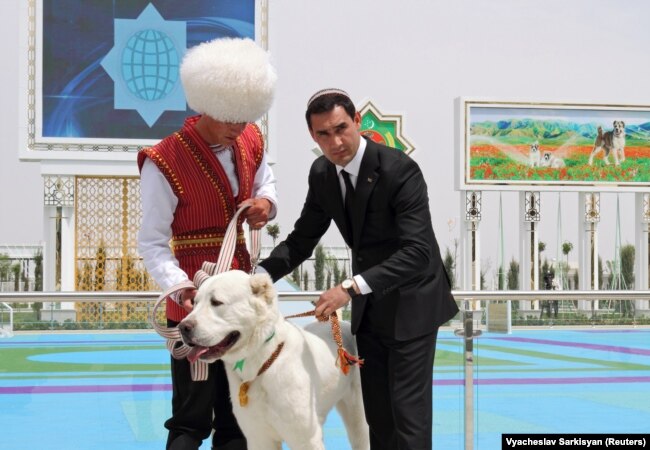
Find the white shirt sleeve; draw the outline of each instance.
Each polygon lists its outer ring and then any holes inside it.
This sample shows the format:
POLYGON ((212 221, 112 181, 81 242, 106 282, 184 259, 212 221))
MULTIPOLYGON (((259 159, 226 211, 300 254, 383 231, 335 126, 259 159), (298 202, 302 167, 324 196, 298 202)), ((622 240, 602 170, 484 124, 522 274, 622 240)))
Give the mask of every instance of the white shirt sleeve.
POLYGON ((265 151, 259 168, 256 173, 253 184, 252 195, 255 198, 266 198, 271 202, 272 206, 269 215, 269 220, 275 218, 277 211, 277 204, 276 181, 271 168, 268 163, 267 153, 265 151))
POLYGON ((359 288, 360 293, 364 295, 372 293, 372 289, 370 287, 366 282, 361 275, 355 275, 353 278, 356 283, 358 288, 359 288))
POLYGON ((165 177, 151 160, 147 158, 144 163, 141 172, 140 183, 142 214, 142 221, 138 236, 138 250, 143 259, 146 269, 163 290, 182 282, 188 281, 189 277, 181 268, 170 247, 172 232, 171 226, 178 201, 165 177))
MULTIPOLYGON (((141 205, 143 214, 141 226, 138 235, 138 250, 143 259, 146 269, 164 291, 174 285, 190 280, 188 276, 181 268, 170 247, 172 232, 171 226, 178 201, 167 180, 157 167, 150 159, 146 158, 141 171, 140 181, 141 205)), ((255 176, 252 193, 253 197, 260 197, 268 199, 272 204, 269 219, 275 218, 277 212, 277 195, 275 186, 276 180, 267 160, 266 152, 255 176)), ((227 176, 236 178, 234 164, 229 167, 223 167, 233 172, 227 176)))

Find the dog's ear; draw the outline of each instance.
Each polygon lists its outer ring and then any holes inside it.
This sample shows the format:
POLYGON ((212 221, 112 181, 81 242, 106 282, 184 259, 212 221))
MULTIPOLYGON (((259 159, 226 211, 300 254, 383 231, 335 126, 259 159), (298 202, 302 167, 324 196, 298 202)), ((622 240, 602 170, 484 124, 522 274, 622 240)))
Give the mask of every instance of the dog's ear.
POLYGON ((250 279, 251 289, 254 295, 263 299, 269 304, 270 304, 275 297, 275 291, 272 280, 267 273, 260 273, 258 274, 252 275, 250 279))

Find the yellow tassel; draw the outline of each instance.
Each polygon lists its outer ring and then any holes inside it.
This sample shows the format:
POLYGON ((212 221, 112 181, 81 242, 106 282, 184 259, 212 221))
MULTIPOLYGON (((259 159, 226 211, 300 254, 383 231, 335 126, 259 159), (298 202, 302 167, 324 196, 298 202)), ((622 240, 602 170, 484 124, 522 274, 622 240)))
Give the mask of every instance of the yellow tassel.
POLYGON ((247 406, 248 402, 248 396, 247 394, 250 384, 249 382, 245 382, 240 385, 239 394, 239 400, 240 406, 244 407, 247 406))

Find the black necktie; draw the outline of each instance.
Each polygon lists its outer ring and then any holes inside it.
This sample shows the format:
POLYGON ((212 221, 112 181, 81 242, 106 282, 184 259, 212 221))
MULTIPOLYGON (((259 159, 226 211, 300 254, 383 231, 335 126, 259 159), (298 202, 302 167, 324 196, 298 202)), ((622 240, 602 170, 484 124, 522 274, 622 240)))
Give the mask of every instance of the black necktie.
POLYGON ((343 178, 346 189, 344 201, 344 204, 347 222, 348 228, 350 235, 350 239, 352 239, 353 232, 352 223, 352 217, 354 205, 354 188, 352 185, 348 172, 342 169, 341 174, 343 178))

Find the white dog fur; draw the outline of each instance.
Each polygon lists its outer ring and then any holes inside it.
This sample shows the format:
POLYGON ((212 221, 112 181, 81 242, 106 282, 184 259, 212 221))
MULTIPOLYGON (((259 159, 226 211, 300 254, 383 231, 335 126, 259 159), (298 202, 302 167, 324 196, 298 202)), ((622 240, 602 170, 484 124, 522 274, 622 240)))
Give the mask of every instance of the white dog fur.
POLYGON ((545 151, 542 156, 541 167, 549 167, 557 169, 565 167, 565 163, 563 159, 554 155, 551 151, 545 151))
POLYGON ((539 147, 539 143, 536 141, 530 145, 529 154, 529 165, 532 167, 540 167, 541 159, 541 153, 539 147))
MULTIPOLYGON (((211 362, 221 358, 224 362, 229 383, 234 413, 247 441, 249 450, 281 450, 282 440, 293 450, 324 450, 322 425, 329 411, 335 406, 343 419, 352 450, 365 450, 369 448, 369 435, 364 413, 358 367, 351 367, 348 375, 344 375, 336 363, 337 347, 333 340, 329 323, 313 323, 302 329, 287 321, 280 315, 275 291, 271 279, 265 274, 249 275, 241 271, 229 271, 211 277, 202 284, 198 290, 193 310, 179 325, 184 341, 193 346, 192 356, 211 362), (250 381, 247 406, 241 406, 238 395, 242 382, 250 381), (282 350, 267 370, 258 376, 258 371, 278 347, 279 343, 284 343, 282 350)), ((344 339, 344 346, 348 351, 356 353, 356 347, 347 322, 341 322, 341 329, 344 339)))

